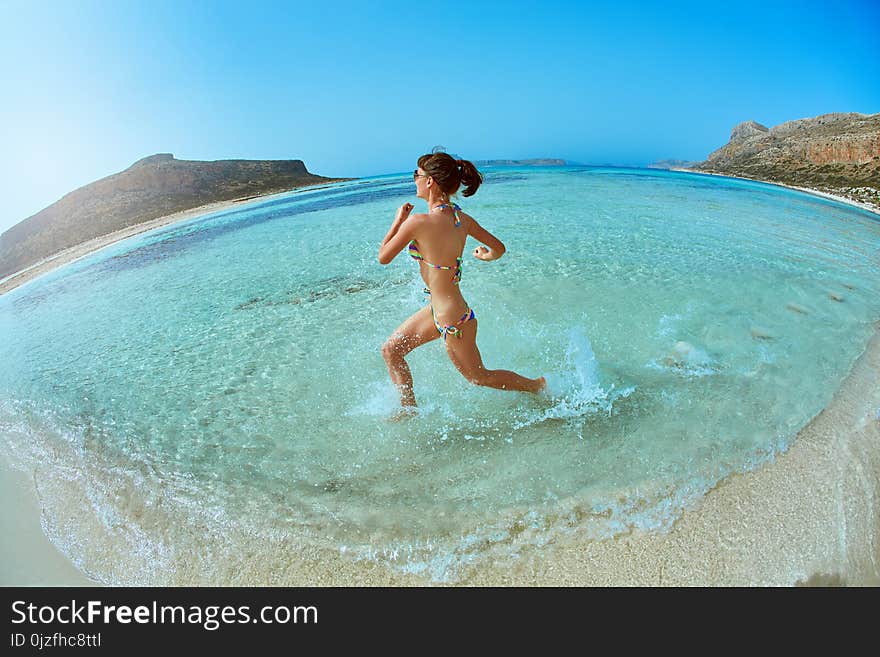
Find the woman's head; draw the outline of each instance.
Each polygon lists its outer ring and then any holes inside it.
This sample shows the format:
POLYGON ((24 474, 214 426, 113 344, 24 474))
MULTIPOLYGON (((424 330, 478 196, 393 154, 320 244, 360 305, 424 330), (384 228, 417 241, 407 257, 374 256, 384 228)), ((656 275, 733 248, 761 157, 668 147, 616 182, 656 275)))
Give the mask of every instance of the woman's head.
POLYGON ((448 197, 456 193, 461 185, 465 186, 462 195, 466 197, 472 196, 483 181, 482 176, 473 164, 469 161, 454 158, 446 153, 425 154, 418 159, 418 168, 414 173, 415 180, 418 188, 420 179, 424 181, 425 187, 429 186, 429 179, 437 185, 442 195, 448 197), (420 172, 424 172, 424 176, 420 176, 420 172))

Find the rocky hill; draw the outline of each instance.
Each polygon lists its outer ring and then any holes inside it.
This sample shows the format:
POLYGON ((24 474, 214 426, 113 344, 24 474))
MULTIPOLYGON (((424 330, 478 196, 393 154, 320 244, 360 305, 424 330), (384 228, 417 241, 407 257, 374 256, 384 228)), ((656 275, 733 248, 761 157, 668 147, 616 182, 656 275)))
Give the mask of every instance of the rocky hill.
POLYGON ((170 154, 158 154, 139 160, 127 169, 82 187, 66 195, 58 201, 7 230, 0 237, 0 278, 17 271, 67 248, 108 233, 169 214, 210 203, 275 193, 303 186, 339 180, 310 174, 301 160, 235 160, 197 161, 177 160, 170 154))
POLYGON ((754 121, 746 121, 734 127, 729 142, 709 155, 707 161, 689 167, 694 170, 751 178, 811 188, 843 196, 880 208, 880 114, 834 113, 783 123, 770 129, 754 121))

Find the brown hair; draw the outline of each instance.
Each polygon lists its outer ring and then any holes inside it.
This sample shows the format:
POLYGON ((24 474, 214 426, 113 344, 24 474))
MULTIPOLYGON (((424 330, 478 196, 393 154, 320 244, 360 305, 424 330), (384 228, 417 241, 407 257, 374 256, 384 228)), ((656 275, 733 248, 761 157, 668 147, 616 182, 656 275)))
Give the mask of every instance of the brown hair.
POLYGON ((475 193, 483 181, 483 177, 472 162, 461 159, 456 159, 444 152, 422 155, 418 160, 418 166, 436 181, 442 191, 449 195, 455 194, 461 185, 464 185, 463 196, 468 197, 475 193))

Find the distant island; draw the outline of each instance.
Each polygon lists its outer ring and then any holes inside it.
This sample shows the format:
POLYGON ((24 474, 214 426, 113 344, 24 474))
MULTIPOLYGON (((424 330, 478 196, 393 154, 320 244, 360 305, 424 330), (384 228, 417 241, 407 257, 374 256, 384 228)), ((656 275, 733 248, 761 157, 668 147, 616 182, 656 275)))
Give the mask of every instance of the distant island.
POLYGON ((513 160, 505 159, 483 160, 473 161, 474 165, 478 167, 483 166, 560 166, 573 164, 563 159, 543 158, 536 158, 532 159, 513 160))
POLYGON ((809 188, 849 199, 880 211, 880 114, 833 113, 811 118, 789 121, 769 129, 754 121, 746 121, 734 127, 729 142, 709 155, 706 161, 681 168, 695 171, 728 175, 809 188))
POLYGON ((84 186, 67 194, 58 201, 10 228, 0 235, 0 278, 21 270, 61 251, 107 234, 161 217, 211 203, 240 200, 287 191, 295 188, 348 179, 323 177, 309 173, 302 160, 233 160, 199 161, 177 160, 172 154, 164 153, 142 158, 125 170, 84 186))

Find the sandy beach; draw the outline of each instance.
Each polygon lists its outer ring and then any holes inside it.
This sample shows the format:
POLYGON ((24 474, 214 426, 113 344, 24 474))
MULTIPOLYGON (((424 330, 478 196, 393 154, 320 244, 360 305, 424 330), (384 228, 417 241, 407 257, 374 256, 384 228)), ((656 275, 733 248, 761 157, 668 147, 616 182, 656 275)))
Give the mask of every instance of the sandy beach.
POLYGON ((766 180, 701 171, 674 167, 669 170, 685 173, 743 180, 768 184, 795 190, 836 201, 862 209, 880 216, 880 207, 869 204, 826 192, 807 187, 795 186, 766 180))
POLYGON ((164 216, 101 236, 64 250, 25 269, 14 273, 0 280, 0 295, 5 293, 57 268, 91 254, 127 238, 171 224, 235 207, 245 207, 289 194, 289 190, 281 193, 243 198, 217 202, 200 206, 164 216))
POLYGON ((0 518, 0 527, 5 538, 0 549, 0 585, 43 586, 92 586, 98 584, 81 573, 46 537, 40 524, 41 512, 32 478, 22 471, 14 469, 0 457, 0 495, 4 501, 4 511, 0 518))
MULTIPOLYGON (((518 559, 467 567, 453 584, 476 585, 740 585, 791 586, 801 584, 880 585, 880 327, 877 323, 873 337, 829 405, 802 428, 788 450, 756 470, 727 477, 682 516, 666 532, 634 533, 596 542, 571 535, 539 548, 525 548, 518 559)), ((0 488, 8 501, 2 522, 7 535, 15 538, 4 542, 2 585, 79 585, 95 584, 56 549, 43 532, 33 474, 13 469, 0 458, 0 488)), ((248 581, 248 564, 234 564, 235 582, 201 582, 187 563, 168 571, 166 580, 156 584, 420 585, 433 583, 419 576, 398 574, 376 564, 352 562, 339 553, 308 546, 280 545, 261 540, 253 546, 256 560, 262 551, 286 550, 298 556, 274 582, 248 581)), ((211 212, 267 199, 263 197, 212 204, 164 217, 81 244, 1 282, 0 293, 6 292, 47 272, 132 235, 211 212)), ((813 190, 802 190, 875 212, 875 208, 813 190)), ((83 531, 97 530, 94 522, 82 524, 83 531)), ((71 489, 71 503, 83 494, 71 489)))

